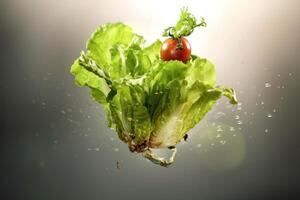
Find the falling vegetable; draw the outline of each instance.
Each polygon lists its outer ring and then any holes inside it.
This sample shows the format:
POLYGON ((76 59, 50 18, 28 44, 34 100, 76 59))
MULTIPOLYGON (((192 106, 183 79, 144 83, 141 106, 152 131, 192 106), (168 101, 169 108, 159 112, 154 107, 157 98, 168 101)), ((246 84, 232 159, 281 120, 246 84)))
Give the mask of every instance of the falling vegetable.
MULTIPOLYGON (((154 163, 164 166, 170 165, 174 160, 176 153, 175 145, 179 143, 182 139, 187 138, 187 132, 197 124, 213 106, 217 100, 223 96, 227 96, 232 104, 237 104, 234 89, 215 85, 215 72, 214 65, 206 59, 193 55, 185 59, 160 59, 160 50, 163 44, 159 39, 149 46, 144 47, 145 40, 142 36, 135 34, 130 27, 122 23, 109 23, 101 26, 93 33, 87 43, 87 50, 80 55, 74 62, 70 71, 74 75, 76 83, 80 86, 88 86, 91 90, 91 95, 103 108, 106 114, 107 126, 115 130, 120 139, 128 144, 130 151, 139 153, 154 163), (150 149, 169 148, 173 153, 169 159, 157 157, 150 149)), ((197 24, 195 18, 184 8, 177 26, 166 29, 165 33, 183 41, 182 36, 187 36, 191 34, 196 26, 205 26, 204 18, 197 24)))

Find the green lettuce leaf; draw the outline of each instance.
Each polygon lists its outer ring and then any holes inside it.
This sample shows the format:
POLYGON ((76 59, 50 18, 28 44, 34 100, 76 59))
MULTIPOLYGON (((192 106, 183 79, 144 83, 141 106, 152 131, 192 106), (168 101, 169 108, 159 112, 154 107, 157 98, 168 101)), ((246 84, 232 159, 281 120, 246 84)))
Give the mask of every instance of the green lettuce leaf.
POLYGON ((150 107, 149 111, 151 115, 154 129, 150 138, 150 146, 157 148, 163 148, 173 146, 177 144, 183 138, 185 134, 199 122, 212 107, 218 99, 222 97, 222 95, 228 97, 231 103, 236 104, 237 102, 235 96, 234 89, 218 87, 214 86, 215 80, 214 67, 208 60, 197 58, 195 60, 186 64, 177 61, 161 62, 160 71, 156 72, 156 76, 151 81, 149 100, 152 107, 150 107))
POLYGON ((131 27, 125 25, 121 23, 116 23, 114 24, 106 24, 101 26, 94 32, 90 38, 87 43, 87 47, 88 53, 91 59, 95 60, 98 65, 106 69, 111 65, 112 59, 110 50, 112 46, 117 45, 123 45, 126 47, 130 47, 134 49, 140 49, 144 43, 143 37, 136 34, 132 31, 131 27))

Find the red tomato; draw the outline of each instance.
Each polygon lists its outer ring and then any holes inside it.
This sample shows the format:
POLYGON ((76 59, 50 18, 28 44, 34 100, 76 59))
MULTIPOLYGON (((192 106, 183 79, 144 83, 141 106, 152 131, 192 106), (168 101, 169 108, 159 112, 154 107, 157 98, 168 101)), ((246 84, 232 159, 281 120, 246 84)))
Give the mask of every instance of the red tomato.
POLYGON ((187 62, 190 58, 191 52, 191 46, 187 39, 186 39, 182 37, 178 39, 170 38, 166 39, 163 43, 161 48, 160 51, 161 58, 165 61, 174 60, 178 60, 183 62, 187 62))

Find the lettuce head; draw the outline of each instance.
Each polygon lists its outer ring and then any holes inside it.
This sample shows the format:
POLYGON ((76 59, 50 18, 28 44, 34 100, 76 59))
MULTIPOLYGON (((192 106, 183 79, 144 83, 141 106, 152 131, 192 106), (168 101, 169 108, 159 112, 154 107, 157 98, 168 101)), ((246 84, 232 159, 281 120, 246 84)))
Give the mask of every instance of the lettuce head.
POLYGON ((176 151, 175 147, 197 123, 198 124, 221 96, 226 96, 233 105, 237 103, 234 90, 228 87, 216 86, 214 65, 209 60, 193 55, 190 61, 186 63, 179 61, 164 61, 159 58, 159 51, 162 43, 158 40, 149 46, 145 47, 145 41, 143 37, 133 32, 132 28, 122 23, 109 23, 101 26, 92 34, 87 43, 85 52, 81 52, 80 56, 76 59, 71 67, 71 72, 74 76, 76 84, 90 88, 92 97, 102 106, 105 112, 107 126, 115 130, 121 140, 128 144, 130 151, 140 153, 146 158, 157 164, 167 166, 173 162, 176 151), (167 148, 175 151, 170 159, 159 158, 150 149, 167 148))

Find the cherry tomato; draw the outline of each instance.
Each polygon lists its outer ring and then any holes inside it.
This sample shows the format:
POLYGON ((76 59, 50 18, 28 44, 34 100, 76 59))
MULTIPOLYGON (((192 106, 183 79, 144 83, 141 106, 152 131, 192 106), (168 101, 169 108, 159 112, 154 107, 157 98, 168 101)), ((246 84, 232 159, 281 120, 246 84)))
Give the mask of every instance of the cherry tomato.
POLYGON ((165 61, 174 60, 178 60, 183 62, 187 62, 190 58, 191 52, 191 46, 187 39, 186 39, 182 37, 178 39, 170 38, 166 39, 163 43, 161 48, 160 51, 161 58, 165 61))

